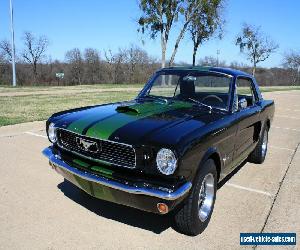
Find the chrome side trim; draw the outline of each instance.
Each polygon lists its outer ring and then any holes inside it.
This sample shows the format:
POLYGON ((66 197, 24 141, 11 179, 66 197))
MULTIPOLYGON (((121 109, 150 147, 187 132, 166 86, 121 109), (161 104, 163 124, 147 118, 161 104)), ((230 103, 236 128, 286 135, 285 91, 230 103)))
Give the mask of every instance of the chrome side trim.
POLYGON ((176 190, 172 192, 163 191, 161 190, 142 187, 136 187, 123 184, 116 181, 106 179, 87 172, 84 172, 73 167, 72 167, 59 158, 60 156, 53 154, 51 146, 42 151, 43 155, 47 157, 52 164, 56 167, 60 168, 73 174, 81 178, 104 186, 123 191, 129 193, 139 195, 143 195, 155 197, 166 200, 175 200, 183 196, 190 190, 192 186, 191 181, 184 184, 176 190))
POLYGON ((136 168, 136 151, 134 147, 132 145, 124 143, 112 141, 110 140, 102 139, 94 137, 83 135, 80 134, 66 129, 61 128, 57 128, 56 131, 59 130, 63 130, 73 134, 77 136, 89 138, 91 138, 95 140, 104 141, 116 144, 123 145, 130 147, 133 149, 135 157, 135 163, 133 167, 131 167, 124 165, 111 162, 110 162, 103 160, 92 158, 88 156, 84 155, 66 148, 62 145, 60 144, 58 140, 57 140, 56 144, 62 149, 75 154, 86 159, 93 160, 93 161, 105 164, 113 165, 127 168, 132 169, 136 168))

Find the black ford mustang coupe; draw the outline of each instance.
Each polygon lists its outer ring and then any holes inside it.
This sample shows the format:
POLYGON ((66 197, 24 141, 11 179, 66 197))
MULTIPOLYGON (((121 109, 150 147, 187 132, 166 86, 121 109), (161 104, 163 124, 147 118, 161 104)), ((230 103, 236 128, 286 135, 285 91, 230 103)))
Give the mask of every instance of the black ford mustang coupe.
POLYGON ((171 67, 157 71, 134 100, 69 110, 53 114, 46 123, 47 134, 52 145, 43 151, 53 168, 66 179, 94 197, 151 212, 162 214, 172 211, 177 228, 183 233, 190 235, 197 235, 207 227, 213 211, 216 195, 217 184, 245 160, 255 163, 263 163, 267 152, 268 134, 274 113, 274 101, 264 100, 253 77, 243 72, 225 68, 179 67, 171 67))

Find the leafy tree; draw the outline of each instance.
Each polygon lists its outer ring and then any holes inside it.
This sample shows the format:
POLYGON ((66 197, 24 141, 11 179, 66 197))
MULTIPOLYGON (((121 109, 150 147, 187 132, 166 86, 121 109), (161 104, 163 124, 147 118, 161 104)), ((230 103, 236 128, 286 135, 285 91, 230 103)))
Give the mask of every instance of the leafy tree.
POLYGON ((144 32, 149 31, 150 38, 155 39, 159 33, 160 34, 161 44, 161 66, 165 68, 166 58, 166 51, 170 33, 173 23, 178 21, 178 17, 181 12, 183 12, 181 4, 182 4, 183 0, 141 0, 139 6, 143 13, 141 17, 139 18, 138 23, 140 27, 139 31, 144 32))
POLYGON ((252 26, 248 24, 244 24, 241 33, 237 36, 236 41, 236 45, 239 46, 241 52, 244 53, 253 65, 252 75, 256 75, 255 74, 256 67, 258 63, 266 60, 273 53, 277 50, 279 46, 269 38, 261 32, 260 27, 252 26))
POLYGON ((223 0, 203 0, 201 8, 197 9, 195 15, 190 24, 188 28, 190 34, 193 42, 193 57, 192 62, 195 67, 196 56, 199 46, 210 38, 217 33, 220 39, 222 35, 222 29, 224 22, 221 17, 222 6, 223 0))
POLYGON ((183 38, 186 31, 190 23, 196 18, 198 13, 199 13, 199 10, 203 9, 203 4, 204 0, 184 0, 182 4, 180 10, 180 12, 184 18, 183 19, 183 25, 182 25, 179 33, 175 42, 174 48, 170 59, 169 64, 170 66, 173 65, 176 53, 177 53, 178 47, 180 42, 183 38))

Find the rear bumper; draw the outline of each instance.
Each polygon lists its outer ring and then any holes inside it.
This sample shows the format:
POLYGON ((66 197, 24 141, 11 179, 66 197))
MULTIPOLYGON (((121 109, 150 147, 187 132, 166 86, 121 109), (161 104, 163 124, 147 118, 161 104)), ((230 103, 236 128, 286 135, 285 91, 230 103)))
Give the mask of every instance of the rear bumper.
POLYGON ((159 189, 159 187, 155 188, 137 187, 128 185, 87 172, 83 171, 71 166, 62 160, 59 155, 54 154, 51 147, 49 147, 43 150, 43 154, 49 159, 49 163, 56 172, 60 174, 69 181, 91 195, 97 198, 133 207, 150 212, 158 213, 157 206, 158 203, 164 203, 169 206, 169 211, 173 209, 176 205, 182 201, 190 189, 192 185, 190 182, 184 184, 176 190, 172 191, 164 191, 159 189))

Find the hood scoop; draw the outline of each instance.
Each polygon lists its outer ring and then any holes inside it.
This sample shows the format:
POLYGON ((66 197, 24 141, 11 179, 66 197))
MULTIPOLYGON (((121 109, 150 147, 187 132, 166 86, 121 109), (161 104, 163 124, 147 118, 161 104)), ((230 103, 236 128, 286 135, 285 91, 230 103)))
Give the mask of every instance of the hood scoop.
POLYGON ((140 114, 139 109, 138 109, 133 106, 129 106, 125 105, 123 106, 119 106, 116 108, 116 112, 117 111, 121 113, 123 113, 134 114, 132 115, 137 114, 135 115, 139 114, 140 114))

